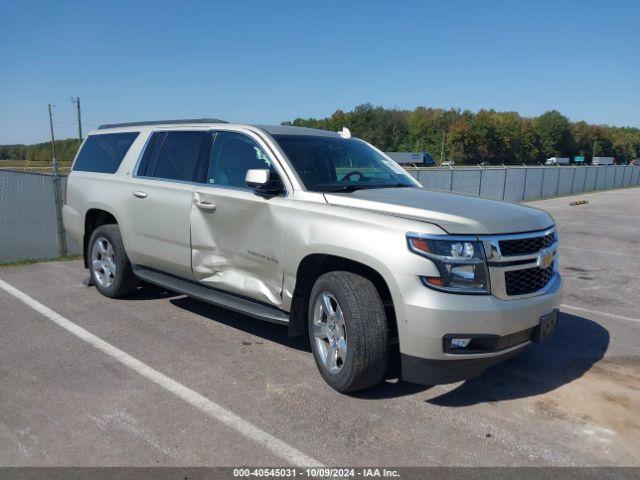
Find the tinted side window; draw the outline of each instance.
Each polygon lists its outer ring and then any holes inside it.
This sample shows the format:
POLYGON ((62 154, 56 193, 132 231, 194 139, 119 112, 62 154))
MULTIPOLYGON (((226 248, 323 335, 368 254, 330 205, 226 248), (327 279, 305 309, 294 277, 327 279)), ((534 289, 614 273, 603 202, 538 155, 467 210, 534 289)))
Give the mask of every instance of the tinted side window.
POLYGON ((201 131, 197 132, 181 131, 183 132, 169 132, 167 133, 161 148, 154 171, 151 173, 147 172, 147 176, 166 179, 186 181, 193 181, 199 176, 198 171, 201 166, 206 164, 209 153, 212 134, 208 132, 201 131))
POLYGON ((134 140, 138 137, 138 132, 130 132, 126 133, 121 133, 94 135, 89 136, 84 143, 72 170, 76 171, 83 171, 103 173, 115 173, 134 140))
POLYGON ((211 159, 207 175, 207 183, 224 186, 245 187, 245 177, 248 169, 268 169, 275 171, 262 148, 250 138, 243 134, 232 132, 217 132, 215 138, 211 159))

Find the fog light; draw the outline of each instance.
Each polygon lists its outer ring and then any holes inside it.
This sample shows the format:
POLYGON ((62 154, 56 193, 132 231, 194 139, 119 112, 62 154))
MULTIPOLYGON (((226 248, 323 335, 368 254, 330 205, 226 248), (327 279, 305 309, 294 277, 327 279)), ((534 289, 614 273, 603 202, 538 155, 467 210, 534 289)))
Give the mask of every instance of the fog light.
POLYGON ((462 348, 466 348, 469 344, 471 340, 470 338, 455 338, 451 339, 451 348, 457 348, 455 349, 462 348))

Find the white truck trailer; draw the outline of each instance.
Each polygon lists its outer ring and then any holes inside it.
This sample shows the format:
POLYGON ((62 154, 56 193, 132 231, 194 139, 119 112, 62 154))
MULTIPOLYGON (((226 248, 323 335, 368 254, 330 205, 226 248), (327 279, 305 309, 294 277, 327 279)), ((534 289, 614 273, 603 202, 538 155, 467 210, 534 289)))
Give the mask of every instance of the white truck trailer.
POLYGON ((593 165, 614 165, 615 158, 613 157, 593 157, 592 164, 593 165))

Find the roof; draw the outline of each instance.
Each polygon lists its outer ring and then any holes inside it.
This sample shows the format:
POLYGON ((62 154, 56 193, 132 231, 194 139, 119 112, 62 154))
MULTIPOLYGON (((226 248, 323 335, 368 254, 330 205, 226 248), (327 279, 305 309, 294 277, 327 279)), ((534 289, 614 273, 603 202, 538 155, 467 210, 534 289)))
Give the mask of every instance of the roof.
MULTIPOLYGON (((169 127, 173 125, 178 126, 198 125, 205 126, 211 124, 230 123, 222 120, 211 118, 202 118, 198 119, 188 119, 158 120, 120 123, 106 124, 100 125, 97 130, 125 129, 129 127, 150 127, 165 126, 169 127)), ((339 133, 326 130, 312 128, 291 126, 292 125, 252 125, 248 124, 234 123, 234 125, 246 125, 258 128, 272 135, 302 135, 317 136, 339 138, 339 133)))
POLYGON ((185 119, 163 120, 133 122, 109 124, 104 124, 99 126, 98 129, 108 129, 124 127, 135 126, 165 125, 178 124, 187 124, 210 123, 229 123, 227 121, 211 118, 202 118, 198 119, 185 119))
POLYGON ((310 135, 315 136, 340 137, 339 133, 326 130, 304 127, 299 127, 287 125, 254 125, 255 127, 260 128, 270 134, 275 135, 310 135))

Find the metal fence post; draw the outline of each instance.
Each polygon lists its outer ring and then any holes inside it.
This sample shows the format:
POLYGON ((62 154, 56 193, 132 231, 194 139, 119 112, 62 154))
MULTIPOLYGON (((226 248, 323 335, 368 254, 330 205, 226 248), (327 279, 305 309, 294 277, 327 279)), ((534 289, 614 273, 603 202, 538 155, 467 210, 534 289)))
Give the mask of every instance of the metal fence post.
POLYGON ((544 183, 545 177, 546 167, 542 167, 542 178, 541 182, 540 193, 539 198, 543 198, 544 188, 544 183))
MULTIPOLYGON (((588 170, 585 170, 584 178, 583 180, 583 184, 582 193, 584 193, 586 188, 586 180, 588 172, 588 170)), ((589 168, 587 167, 585 166, 585 168, 589 168)))
POLYGON ((63 223, 62 212, 61 180, 57 173, 57 166, 54 162, 53 174, 52 178, 54 193, 54 197, 56 221, 57 232, 59 252, 60 256, 62 257, 67 255, 67 247, 66 236, 63 223))
POLYGON ((574 164, 573 169, 573 173, 572 177, 571 188, 569 193, 573 193, 575 178, 575 176, 576 168, 574 164))
POLYGON ((561 167, 558 166, 558 174, 557 179, 555 196, 558 196, 559 192, 559 188, 561 173, 561 167))
POLYGON ((506 190, 506 186, 507 178, 508 168, 504 167, 504 180, 503 185, 502 200, 506 199, 505 198, 506 190))
POLYGON ((525 175, 524 179, 523 190, 522 201, 524 201, 526 197, 526 185, 528 173, 528 169, 529 168, 525 167, 525 175))
POLYGON ((450 191, 453 191, 453 180, 454 170, 450 167, 449 166, 450 170, 450 191))
POLYGON ((58 240, 58 244, 60 256, 65 256, 67 252, 66 238, 62 218, 62 200, 59 185, 58 167, 57 160, 55 138, 54 133, 52 111, 52 105, 48 103, 48 110, 51 136, 52 158, 52 183, 54 192, 54 196, 56 224, 58 240))
POLYGON ((484 170, 480 167, 480 175, 478 191, 478 196, 481 196, 482 186, 482 179, 484 170))

